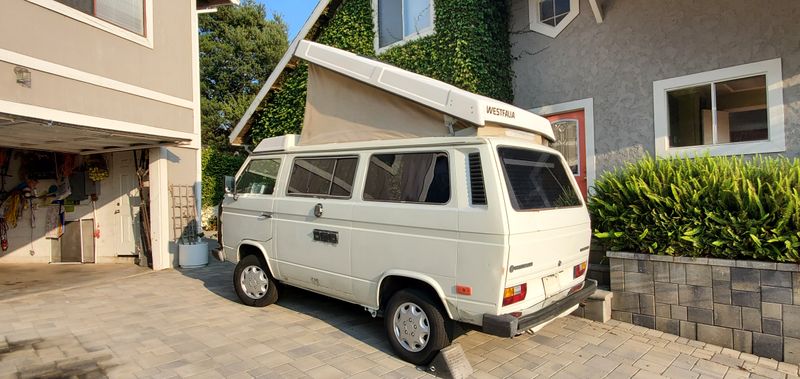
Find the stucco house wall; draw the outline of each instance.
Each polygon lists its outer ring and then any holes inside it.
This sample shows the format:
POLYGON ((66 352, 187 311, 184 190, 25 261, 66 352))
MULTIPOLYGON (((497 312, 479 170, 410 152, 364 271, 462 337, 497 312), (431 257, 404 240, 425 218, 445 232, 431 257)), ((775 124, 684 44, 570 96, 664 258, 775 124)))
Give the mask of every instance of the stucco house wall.
POLYGON ((660 1, 612 0, 598 1, 603 8, 604 22, 597 24, 588 2, 580 1, 580 14, 554 39, 529 30, 529 0, 513 0, 511 4, 511 50, 513 61, 515 105, 529 109, 581 99, 594 98, 594 142, 598 174, 648 153, 655 154, 653 82, 686 75, 776 58, 782 59, 783 91, 786 143, 785 156, 794 157, 800 155, 800 24, 800 8, 796 0, 775 0, 768 3, 738 0, 692 1, 688 0, 660 1))

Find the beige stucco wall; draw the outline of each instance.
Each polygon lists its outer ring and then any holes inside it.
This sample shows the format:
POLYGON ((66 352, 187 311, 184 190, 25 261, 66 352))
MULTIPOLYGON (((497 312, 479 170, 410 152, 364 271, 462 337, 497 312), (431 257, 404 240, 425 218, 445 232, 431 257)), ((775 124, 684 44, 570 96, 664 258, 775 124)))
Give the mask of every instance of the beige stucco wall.
POLYGON ((0 14, 0 48, 69 67, 188 100, 192 100, 191 63, 192 59, 191 42, 192 29, 191 23, 193 0, 155 0, 151 2, 153 6, 153 49, 149 48, 24 0, 3 0, 3 10, 0 14))
POLYGON ((639 157, 646 153, 654 154, 653 81, 777 58, 782 59, 786 146, 786 155, 792 157, 800 155, 800 17, 800 5, 797 0, 772 0, 767 3, 747 0, 665 1, 615 0, 598 2, 604 6, 605 21, 597 25, 588 3, 581 0, 579 16, 555 39, 529 31, 528 0, 513 0, 511 44, 513 57, 515 105, 525 108, 533 108, 587 98, 594 98, 595 147, 598 173, 639 157))
POLYGON ((189 133, 193 133, 193 109, 174 105, 62 77, 44 72, 31 70, 32 85, 29 89, 17 84, 12 72, 15 65, 0 61, 0 73, 11 73, 12 75, 0 75, 0 99, 20 103, 127 122, 189 133))
POLYGON ((25 0, 6 0, 0 16, 0 100, 168 129, 178 131, 193 133, 195 128, 193 117, 193 79, 192 38, 195 31, 192 25, 194 0, 151 1, 153 30, 153 47, 145 46, 25 0), (4 51, 62 66, 42 71, 31 69, 32 88, 22 87, 16 83, 13 66, 26 65, 9 57, 4 51), (121 88, 118 84, 100 83, 93 74, 136 88, 121 88), (62 73, 63 67, 78 70, 69 74, 62 73), (76 75, 87 78, 75 81, 76 75))

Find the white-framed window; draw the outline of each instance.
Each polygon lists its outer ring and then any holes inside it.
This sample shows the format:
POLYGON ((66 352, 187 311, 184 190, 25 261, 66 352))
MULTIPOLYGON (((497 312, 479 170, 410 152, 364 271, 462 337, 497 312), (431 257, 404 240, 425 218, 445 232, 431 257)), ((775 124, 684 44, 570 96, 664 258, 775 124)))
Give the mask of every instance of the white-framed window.
POLYGON ((93 26, 97 28, 118 36, 151 48, 153 47, 152 30, 152 0, 26 0, 29 2, 59 13, 76 20, 93 26))
POLYGON ((435 16, 433 0, 373 0, 375 35, 375 51, 380 53, 391 47, 401 45, 410 41, 433 33, 435 16))
POLYGON ((529 0, 530 29, 541 34, 554 38, 571 22, 579 15, 579 0, 529 0))
POLYGON ((708 153, 712 155, 733 155, 780 152, 785 151, 785 143, 781 59, 774 59, 663 80, 654 82, 654 113, 655 147, 657 156, 686 155, 708 153))

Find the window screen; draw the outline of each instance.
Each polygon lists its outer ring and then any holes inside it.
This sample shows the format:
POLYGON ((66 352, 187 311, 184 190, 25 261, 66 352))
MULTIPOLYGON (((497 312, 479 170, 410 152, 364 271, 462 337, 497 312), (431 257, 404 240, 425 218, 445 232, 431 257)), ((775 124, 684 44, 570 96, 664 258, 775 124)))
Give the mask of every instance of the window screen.
POLYGON ((431 153, 381 154, 374 154, 370 160, 365 187, 364 200, 440 204, 448 203, 450 196, 450 185, 449 164, 447 155, 441 151, 431 153))
POLYGON ((498 150, 504 171, 512 205, 517 210, 528 210, 580 206, 581 202, 578 195, 569 178, 569 174, 559 156, 549 153, 517 148, 499 148, 498 150))
POLYGON ((236 184, 236 193, 241 194, 263 194, 268 195, 273 193, 280 165, 280 159, 253 159, 248 165, 239 178, 236 184))
POLYGON ((288 193, 296 195, 325 196, 338 197, 350 197, 358 159, 354 157, 332 157, 330 158, 299 158, 295 160, 289 184, 288 193))

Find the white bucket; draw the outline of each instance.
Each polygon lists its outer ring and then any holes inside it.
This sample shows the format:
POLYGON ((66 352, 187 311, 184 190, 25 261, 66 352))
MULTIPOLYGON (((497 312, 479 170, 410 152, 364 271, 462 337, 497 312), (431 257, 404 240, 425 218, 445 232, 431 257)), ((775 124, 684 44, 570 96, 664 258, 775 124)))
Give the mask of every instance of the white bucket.
POLYGON ((202 267, 208 265, 208 244, 204 242, 199 242, 192 244, 179 244, 179 263, 182 268, 191 268, 202 267))

